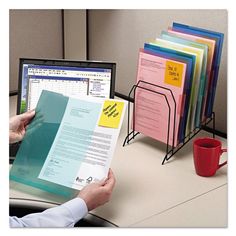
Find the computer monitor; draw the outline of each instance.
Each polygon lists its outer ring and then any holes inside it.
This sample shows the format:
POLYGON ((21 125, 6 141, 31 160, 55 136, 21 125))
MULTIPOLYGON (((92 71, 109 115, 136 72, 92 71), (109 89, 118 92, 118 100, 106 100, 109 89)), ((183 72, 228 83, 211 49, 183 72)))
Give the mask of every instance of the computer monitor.
POLYGON ((61 93, 66 96, 78 97, 88 96, 102 98, 114 98, 115 88, 115 76, 116 64, 111 62, 83 61, 62 60, 52 59, 33 59, 21 58, 19 66, 19 80, 18 91, 17 114, 19 114, 36 107, 39 98, 42 90, 47 90, 61 93))

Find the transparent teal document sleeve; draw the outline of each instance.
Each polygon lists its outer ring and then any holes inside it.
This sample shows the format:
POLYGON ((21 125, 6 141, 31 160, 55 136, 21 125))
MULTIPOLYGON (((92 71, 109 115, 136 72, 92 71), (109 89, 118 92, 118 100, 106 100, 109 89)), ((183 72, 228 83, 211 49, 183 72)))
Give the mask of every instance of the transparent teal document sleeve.
POLYGON ((68 98, 62 95, 44 90, 42 92, 36 108, 36 114, 34 118, 27 129, 26 134, 22 142, 19 150, 10 172, 10 180, 12 180, 44 190, 55 194, 62 195, 67 198, 71 198, 75 195, 77 191, 73 189, 57 184, 44 180, 38 178, 40 172, 49 152, 53 142, 58 130, 66 108, 68 102, 68 98))

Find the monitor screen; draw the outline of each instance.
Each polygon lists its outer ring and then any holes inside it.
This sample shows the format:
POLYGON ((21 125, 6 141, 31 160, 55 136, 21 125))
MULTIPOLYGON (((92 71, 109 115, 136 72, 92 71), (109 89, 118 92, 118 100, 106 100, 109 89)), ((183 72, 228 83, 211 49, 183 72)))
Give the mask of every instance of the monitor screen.
POLYGON ((84 96, 88 96, 102 98, 114 98, 115 76, 115 63, 104 62, 86 61, 51 60, 45 59, 20 59, 19 78, 19 88, 17 112, 19 114, 36 107, 39 98, 42 90, 47 90, 60 93, 66 96, 80 97, 84 96))

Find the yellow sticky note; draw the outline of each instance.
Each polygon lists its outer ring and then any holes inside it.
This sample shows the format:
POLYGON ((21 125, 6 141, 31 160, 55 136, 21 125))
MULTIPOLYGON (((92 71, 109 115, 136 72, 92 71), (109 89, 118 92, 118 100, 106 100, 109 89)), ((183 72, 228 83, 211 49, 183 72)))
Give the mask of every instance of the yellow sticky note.
POLYGON ((107 101, 104 101, 102 113, 100 117, 99 124, 97 125, 102 126, 103 126, 111 128, 118 128, 119 126, 121 115, 123 110, 124 104, 123 102, 114 101, 110 100, 105 100, 107 101))
POLYGON ((174 86, 181 87, 182 83, 183 69, 183 64, 178 63, 171 61, 166 61, 165 79, 165 83, 169 84, 174 86))

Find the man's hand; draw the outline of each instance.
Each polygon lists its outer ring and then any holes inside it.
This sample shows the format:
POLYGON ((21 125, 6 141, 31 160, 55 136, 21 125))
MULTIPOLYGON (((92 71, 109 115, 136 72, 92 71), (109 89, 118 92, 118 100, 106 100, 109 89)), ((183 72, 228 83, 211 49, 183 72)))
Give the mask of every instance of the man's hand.
POLYGON ((111 169, 110 169, 108 174, 108 178, 97 183, 92 183, 83 188, 78 195, 78 197, 82 198, 85 202, 89 211, 94 209, 104 204, 109 201, 115 184, 115 178, 111 169))
POLYGON ((20 115, 15 116, 10 118, 9 125, 9 143, 13 143, 21 141, 25 135, 26 127, 30 122, 35 115, 35 110, 30 110, 32 111, 29 111, 20 115))

